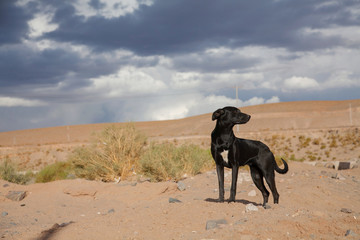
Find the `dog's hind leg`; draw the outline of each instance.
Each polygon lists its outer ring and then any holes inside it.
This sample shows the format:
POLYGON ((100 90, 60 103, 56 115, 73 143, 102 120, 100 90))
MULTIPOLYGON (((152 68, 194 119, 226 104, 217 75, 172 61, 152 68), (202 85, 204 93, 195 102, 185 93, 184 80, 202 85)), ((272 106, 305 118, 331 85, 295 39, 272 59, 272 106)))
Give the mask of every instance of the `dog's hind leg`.
POLYGON ((218 177, 219 193, 219 202, 224 202, 224 166, 220 165, 221 164, 216 164, 217 175, 218 177))
POLYGON ((267 172, 264 177, 265 177, 266 181, 270 188, 273 195, 275 205, 276 204, 278 204, 279 200, 279 193, 277 191, 275 181, 275 175, 274 171, 270 171, 272 172, 267 172))
POLYGON ((261 192, 263 196, 263 207, 265 208, 268 201, 269 195, 269 193, 264 184, 263 178, 263 174, 261 172, 258 168, 254 166, 250 166, 251 174, 252 179, 256 186, 261 192))

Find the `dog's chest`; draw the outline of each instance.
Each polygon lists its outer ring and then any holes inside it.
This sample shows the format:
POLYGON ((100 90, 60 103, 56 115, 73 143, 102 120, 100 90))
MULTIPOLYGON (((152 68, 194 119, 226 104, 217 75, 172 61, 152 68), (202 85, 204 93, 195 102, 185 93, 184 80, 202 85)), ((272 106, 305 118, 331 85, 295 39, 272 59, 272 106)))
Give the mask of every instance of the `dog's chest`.
POLYGON ((228 158, 229 150, 223 150, 225 151, 221 152, 221 155, 224 161, 228 163, 228 158))

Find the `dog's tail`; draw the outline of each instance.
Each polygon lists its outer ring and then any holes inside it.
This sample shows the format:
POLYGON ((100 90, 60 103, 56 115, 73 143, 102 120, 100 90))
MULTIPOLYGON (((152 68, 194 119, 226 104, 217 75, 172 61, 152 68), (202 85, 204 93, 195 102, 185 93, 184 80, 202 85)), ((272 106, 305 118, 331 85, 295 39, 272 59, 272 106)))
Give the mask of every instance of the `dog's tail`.
POLYGON ((276 163, 275 161, 275 171, 281 174, 283 174, 287 173, 289 169, 288 166, 287 162, 281 158, 282 161, 284 165, 284 168, 283 169, 279 168, 277 164, 276 163))

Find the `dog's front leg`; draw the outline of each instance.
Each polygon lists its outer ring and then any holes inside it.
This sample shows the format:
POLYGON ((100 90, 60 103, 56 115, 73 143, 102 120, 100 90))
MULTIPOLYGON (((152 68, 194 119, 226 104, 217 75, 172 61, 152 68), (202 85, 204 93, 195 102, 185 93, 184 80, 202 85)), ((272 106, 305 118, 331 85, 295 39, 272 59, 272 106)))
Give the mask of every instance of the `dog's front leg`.
POLYGON ((224 166, 220 164, 216 164, 217 175, 218 177, 219 193, 219 202, 224 202, 224 166))
POLYGON ((239 166, 238 168, 237 164, 234 164, 232 167, 232 180, 230 193, 230 197, 228 201, 229 202, 235 202, 235 200, 237 185, 238 172, 239 166))

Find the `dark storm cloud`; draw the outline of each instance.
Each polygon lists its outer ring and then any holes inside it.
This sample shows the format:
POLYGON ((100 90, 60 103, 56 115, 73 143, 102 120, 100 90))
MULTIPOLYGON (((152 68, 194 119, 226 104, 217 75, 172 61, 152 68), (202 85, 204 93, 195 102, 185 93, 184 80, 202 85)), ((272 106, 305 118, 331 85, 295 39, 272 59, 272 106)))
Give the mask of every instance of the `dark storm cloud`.
POLYGON ((77 54, 73 52, 60 49, 46 49, 42 51, 36 51, 25 46, 16 46, 11 48, 0 49, 0 59, 4 60, 0 62, 0 87, 40 85, 51 85, 56 84, 69 78, 69 73, 73 73, 72 78, 83 79, 94 77, 114 71, 118 66, 100 58, 95 60, 82 58, 77 54))
MULTIPOLYGON (((60 24, 57 30, 49 33, 45 36, 56 40, 89 45, 95 49, 101 51, 117 49, 128 49, 141 55, 181 53, 193 51, 199 51, 211 47, 225 46, 236 47, 250 45, 261 45, 273 47, 284 47, 296 50, 308 50, 338 45, 342 39, 333 37, 327 37, 317 34, 304 34, 299 30, 305 28, 320 28, 331 25, 358 25, 358 17, 353 18, 346 7, 359 6, 357 1, 343 1, 333 5, 318 6, 327 1, 315 1, 311 0, 299 1, 271 1, 267 0, 243 1, 227 1, 159 0, 150 6, 142 6, 132 14, 128 14, 117 18, 107 19, 97 16, 91 17, 87 19, 82 16, 78 16, 73 6, 69 5, 64 5, 58 9, 54 18, 54 22, 60 24)), ((98 2, 92 0, 92 6, 96 6, 98 2)))
POLYGON ((21 39, 25 37, 29 30, 26 22, 32 18, 31 14, 27 13, 25 9, 15 6, 16 1, 12 0, 1 0, 0 3, 0 46, 4 44, 13 43, 17 43, 21 41, 21 39))

